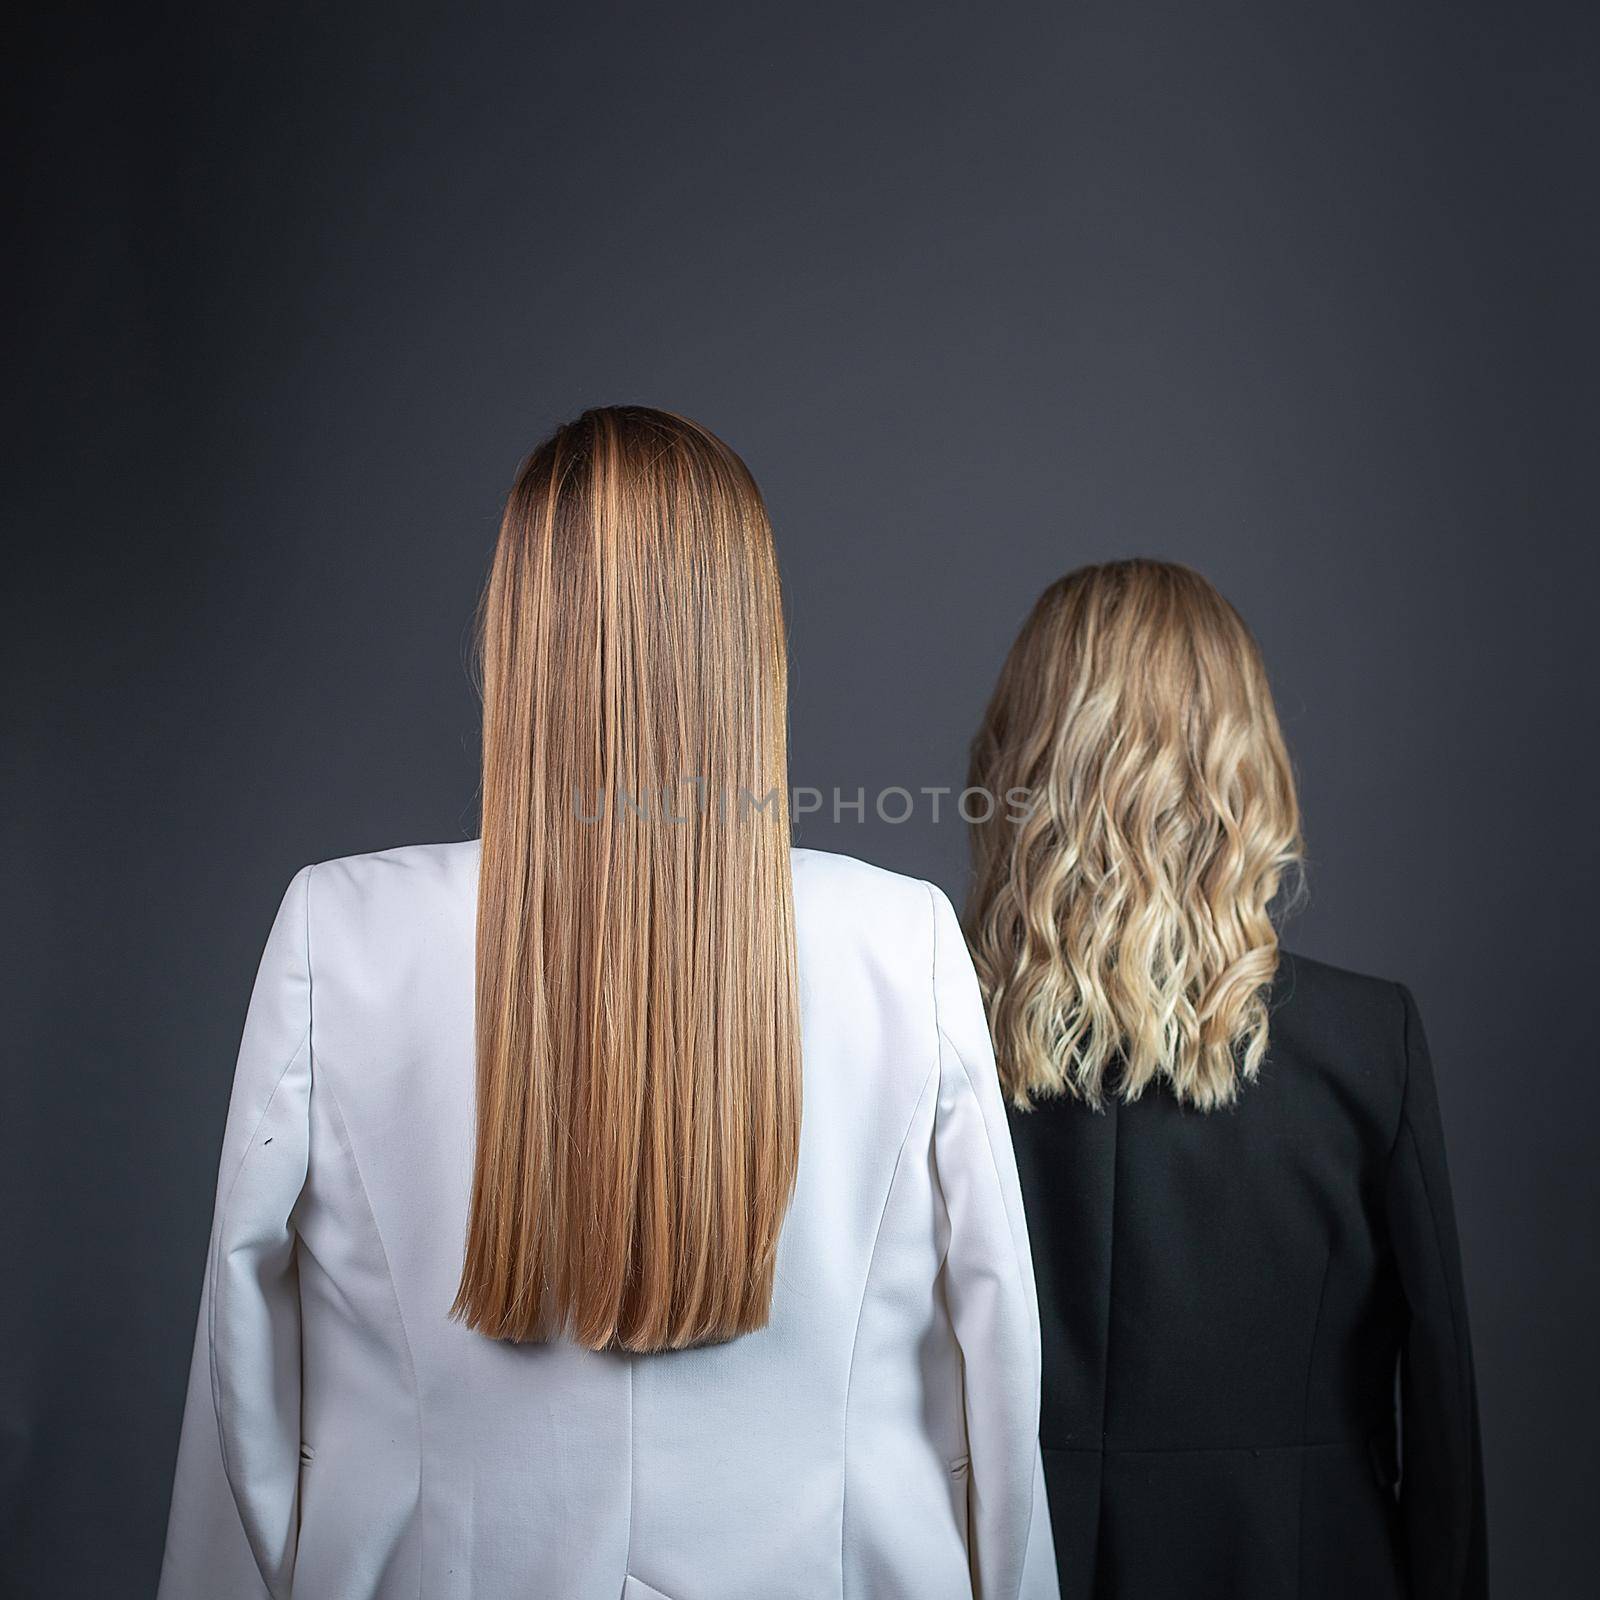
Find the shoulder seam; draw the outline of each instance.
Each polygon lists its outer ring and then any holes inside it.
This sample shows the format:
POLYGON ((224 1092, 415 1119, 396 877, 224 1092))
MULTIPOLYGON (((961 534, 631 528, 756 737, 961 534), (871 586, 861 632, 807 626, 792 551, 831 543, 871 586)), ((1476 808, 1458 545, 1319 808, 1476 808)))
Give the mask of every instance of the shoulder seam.
POLYGON ((309 886, 313 866, 302 867, 290 882, 303 878, 302 941, 307 973, 307 1015, 305 1028, 282 1066, 243 1144, 225 1193, 218 1206, 209 1253, 209 1269, 206 1276, 205 1305, 208 1362, 214 1417, 217 1425, 219 1452, 225 1477, 232 1486, 234 1470, 229 1458, 216 1347, 216 1303, 223 1242, 227 1233, 227 1222, 234 1196, 255 1143, 256 1136, 275 1103, 282 1084, 304 1053, 310 1066, 311 1023, 310 1018, 311 975, 309 945, 309 886))
MULTIPOLYGON (((388 1283, 411 1381, 417 1432, 417 1506, 422 1504, 425 1457, 423 1417, 420 1384, 412 1341, 406 1321, 391 1260, 355 1148, 353 1137, 341 1103, 330 1078, 322 1085, 338 1122, 352 1173, 364 1203, 388 1283)), ((423 1538, 418 1532, 418 1591, 419 1597, 425 1569, 423 1538)))
MULTIPOLYGON (((994 1146, 982 1108, 982 1102, 970 1068, 959 1046, 944 1029, 939 1013, 939 899, 947 897, 931 882, 923 880, 928 891, 932 924, 933 965, 932 984, 935 1021, 935 1066, 942 1092, 945 1046, 954 1056, 978 1113, 995 1183, 1003 1194, 1004 1190, 994 1146)), ((1008 1206, 1006 1212, 1007 1233, 1013 1252, 1011 1266, 1021 1282, 1027 1280, 1029 1269, 1025 1262, 1008 1206)), ((1027 1526, 1032 1529, 1037 1488, 1036 1475, 1030 1475, 1027 1526)), ((937 1147, 941 1093, 936 1096, 934 1112, 935 1151, 937 1147)), ((938 1182, 938 1161, 935 1154, 935 1175, 938 1182)), ((1040 1370, 1042 1374, 1042 1346, 1040 1352, 1040 1370)))
POLYGON ((1392 1167, 1406 1124, 1411 1068, 1410 1021, 1412 1006, 1411 996, 1403 983, 1393 982, 1392 987, 1401 1004, 1401 1026, 1400 1035, 1402 1070, 1397 1116, 1388 1154, 1387 1167, 1392 1167))
MULTIPOLYGON (((844 1543, 846 1535, 846 1497, 849 1479, 848 1462, 848 1436, 854 1366, 870 1283, 883 1228, 913 1130, 930 1085, 939 1077, 940 1054, 936 1048, 935 1055, 912 1107, 911 1113, 899 1144, 868 1253, 852 1338, 844 1388, 844 1412, 841 1431, 841 1463, 843 1470, 840 1504, 840 1571, 841 1595, 844 1588, 844 1543)), ((937 1090, 936 1086, 934 1116, 937 1121, 937 1090)))

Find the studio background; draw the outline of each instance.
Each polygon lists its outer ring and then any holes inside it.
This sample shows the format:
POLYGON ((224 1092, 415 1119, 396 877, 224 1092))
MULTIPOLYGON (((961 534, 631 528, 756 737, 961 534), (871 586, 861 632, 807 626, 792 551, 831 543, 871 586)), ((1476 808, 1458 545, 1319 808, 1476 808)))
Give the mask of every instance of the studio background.
MULTIPOLYGON (((463 658, 503 494, 526 447, 584 405, 632 400, 685 411, 726 436, 758 474, 778 528, 793 642, 793 781, 830 790, 960 784, 968 740, 1010 637, 1043 584, 1080 562, 1141 552, 1196 564, 1236 602, 1264 644, 1303 786, 1312 897, 1287 934, 1303 951, 1412 985, 1438 1061, 1476 1338, 1497 1593, 1549 1600, 1592 1593, 1597 1537, 1595 977, 1597 149, 1593 7, 1118 3, 1052 7, 235 6, 38 10, 12 63, 12 265, 20 274, 7 412, 6 831, 5 1291, 0 1292, 0 1593, 68 1600, 153 1593, 233 1059, 255 965, 281 891, 304 862, 474 832, 477 716, 463 658)), ((799 839, 963 888, 965 839, 954 817, 891 826, 809 817, 799 839)))

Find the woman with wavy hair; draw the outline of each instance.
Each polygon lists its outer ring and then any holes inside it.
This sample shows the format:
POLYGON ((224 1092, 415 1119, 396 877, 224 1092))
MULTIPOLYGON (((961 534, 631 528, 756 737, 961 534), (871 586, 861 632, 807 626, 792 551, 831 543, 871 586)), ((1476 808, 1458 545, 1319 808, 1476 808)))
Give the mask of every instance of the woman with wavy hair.
POLYGON ((1048 1600, 1057 1590, 1038 1460, 1039 1333, 1021 1199, 978 987, 952 907, 935 888, 844 858, 789 848, 785 641, 773 537, 757 487, 739 457, 701 426, 665 412, 627 406, 587 412, 536 449, 512 487, 482 609, 482 839, 325 861, 296 874, 267 942, 234 1081, 160 1593, 162 1600, 1048 1600))
POLYGON ((1410 992, 1281 950, 1272 911, 1294 879, 1302 848, 1295 786, 1259 649, 1238 614, 1202 576, 1177 565, 1135 559, 1076 570, 1044 592, 1010 652, 973 748, 970 783, 1011 803, 974 827, 975 881, 966 922, 1008 1099, 1039 1284, 1045 1356, 1042 1440, 1060 1571, 1074 1594, 1149 1600, 1458 1600, 1486 1594, 1485 1519, 1472 1359, 1434 1074, 1410 992))

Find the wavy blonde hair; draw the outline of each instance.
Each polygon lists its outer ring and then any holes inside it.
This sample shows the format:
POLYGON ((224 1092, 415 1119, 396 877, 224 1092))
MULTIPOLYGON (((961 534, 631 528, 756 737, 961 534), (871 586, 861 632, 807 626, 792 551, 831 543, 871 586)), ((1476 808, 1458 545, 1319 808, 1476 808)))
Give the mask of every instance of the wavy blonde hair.
POLYGON ((564 1334, 587 1348, 656 1351, 726 1340, 768 1321, 780 1228, 796 1177, 801 1109, 800 1031, 786 791, 786 654, 778 573, 767 515, 753 478, 731 449, 693 421, 644 407, 594 409, 556 432, 526 462, 509 497, 480 617, 484 707, 481 859, 476 948, 477 1140, 464 1264, 454 1315, 494 1338, 535 1341, 564 1334), (764 803, 730 808, 727 797, 749 793, 764 803))
POLYGON ((1160 1079, 1185 1103, 1206 1111, 1228 1104, 1257 1072, 1268 1043, 1268 995, 1279 947, 1269 907, 1302 853, 1294 779, 1259 649, 1240 616, 1204 577, 1180 565, 1137 559, 1085 567, 1058 580, 1040 597, 1005 662, 972 753, 969 784, 1014 799, 1011 810, 972 825, 975 880, 966 923, 1005 1086, 1013 1104, 1026 1109, 1034 1096, 1073 1095, 1098 1108, 1109 1091, 1131 1101, 1160 1079))

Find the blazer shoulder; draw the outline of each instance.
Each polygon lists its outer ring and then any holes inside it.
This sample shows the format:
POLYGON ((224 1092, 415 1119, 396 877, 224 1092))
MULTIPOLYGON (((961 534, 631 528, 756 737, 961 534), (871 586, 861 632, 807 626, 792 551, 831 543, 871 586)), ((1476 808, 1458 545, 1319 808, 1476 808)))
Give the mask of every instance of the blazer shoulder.
POLYGON ((809 908, 829 908, 858 919, 893 918, 909 915, 928 917, 930 885, 924 880, 897 873, 848 855, 798 848, 791 852, 797 904, 803 901, 809 908))
POLYGON ((310 893, 325 904, 332 898, 393 900, 467 882, 475 885, 480 849, 478 839, 457 842, 405 846, 317 861, 305 869, 310 893))
POLYGON ((1281 952, 1270 1001, 1270 1028, 1273 1036, 1287 1046, 1333 1066, 1348 1066, 1366 1075, 1377 1070, 1398 1084, 1405 1080, 1408 1026, 1414 1008, 1408 989, 1397 981, 1358 972, 1287 950, 1281 952))
POLYGON ((936 905, 941 892, 924 880, 896 873, 849 856, 797 848, 792 852, 797 926, 804 946, 833 960, 864 960, 878 970, 896 969, 928 985, 931 996, 936 905))
POLYGON ((446 929, 470 928, 475 914, 479 841, 409 846, 324 860, 304 869, 308 925, 313 958, 366 952, 393 955, 399 945, 417 938, 434 939, 446 929))
POLYGON ((1392 1009, 1404 993, 1404 986, 1395 980, 1359 972, 1307 956, 1299 952, 1282 949, 1274 984, 1274 1005, 1303 997, 1332 1003, 1348 1008, 1366 1011, 1392 1009))
POLYGON ((396 883, 403 874, 417 880, 458 874, 464 870, 476 873, 481 843, 476 838, 460 841, 402 846, 317 861, 305 870, 326 881, 331 879, 357 887, 396 883))

